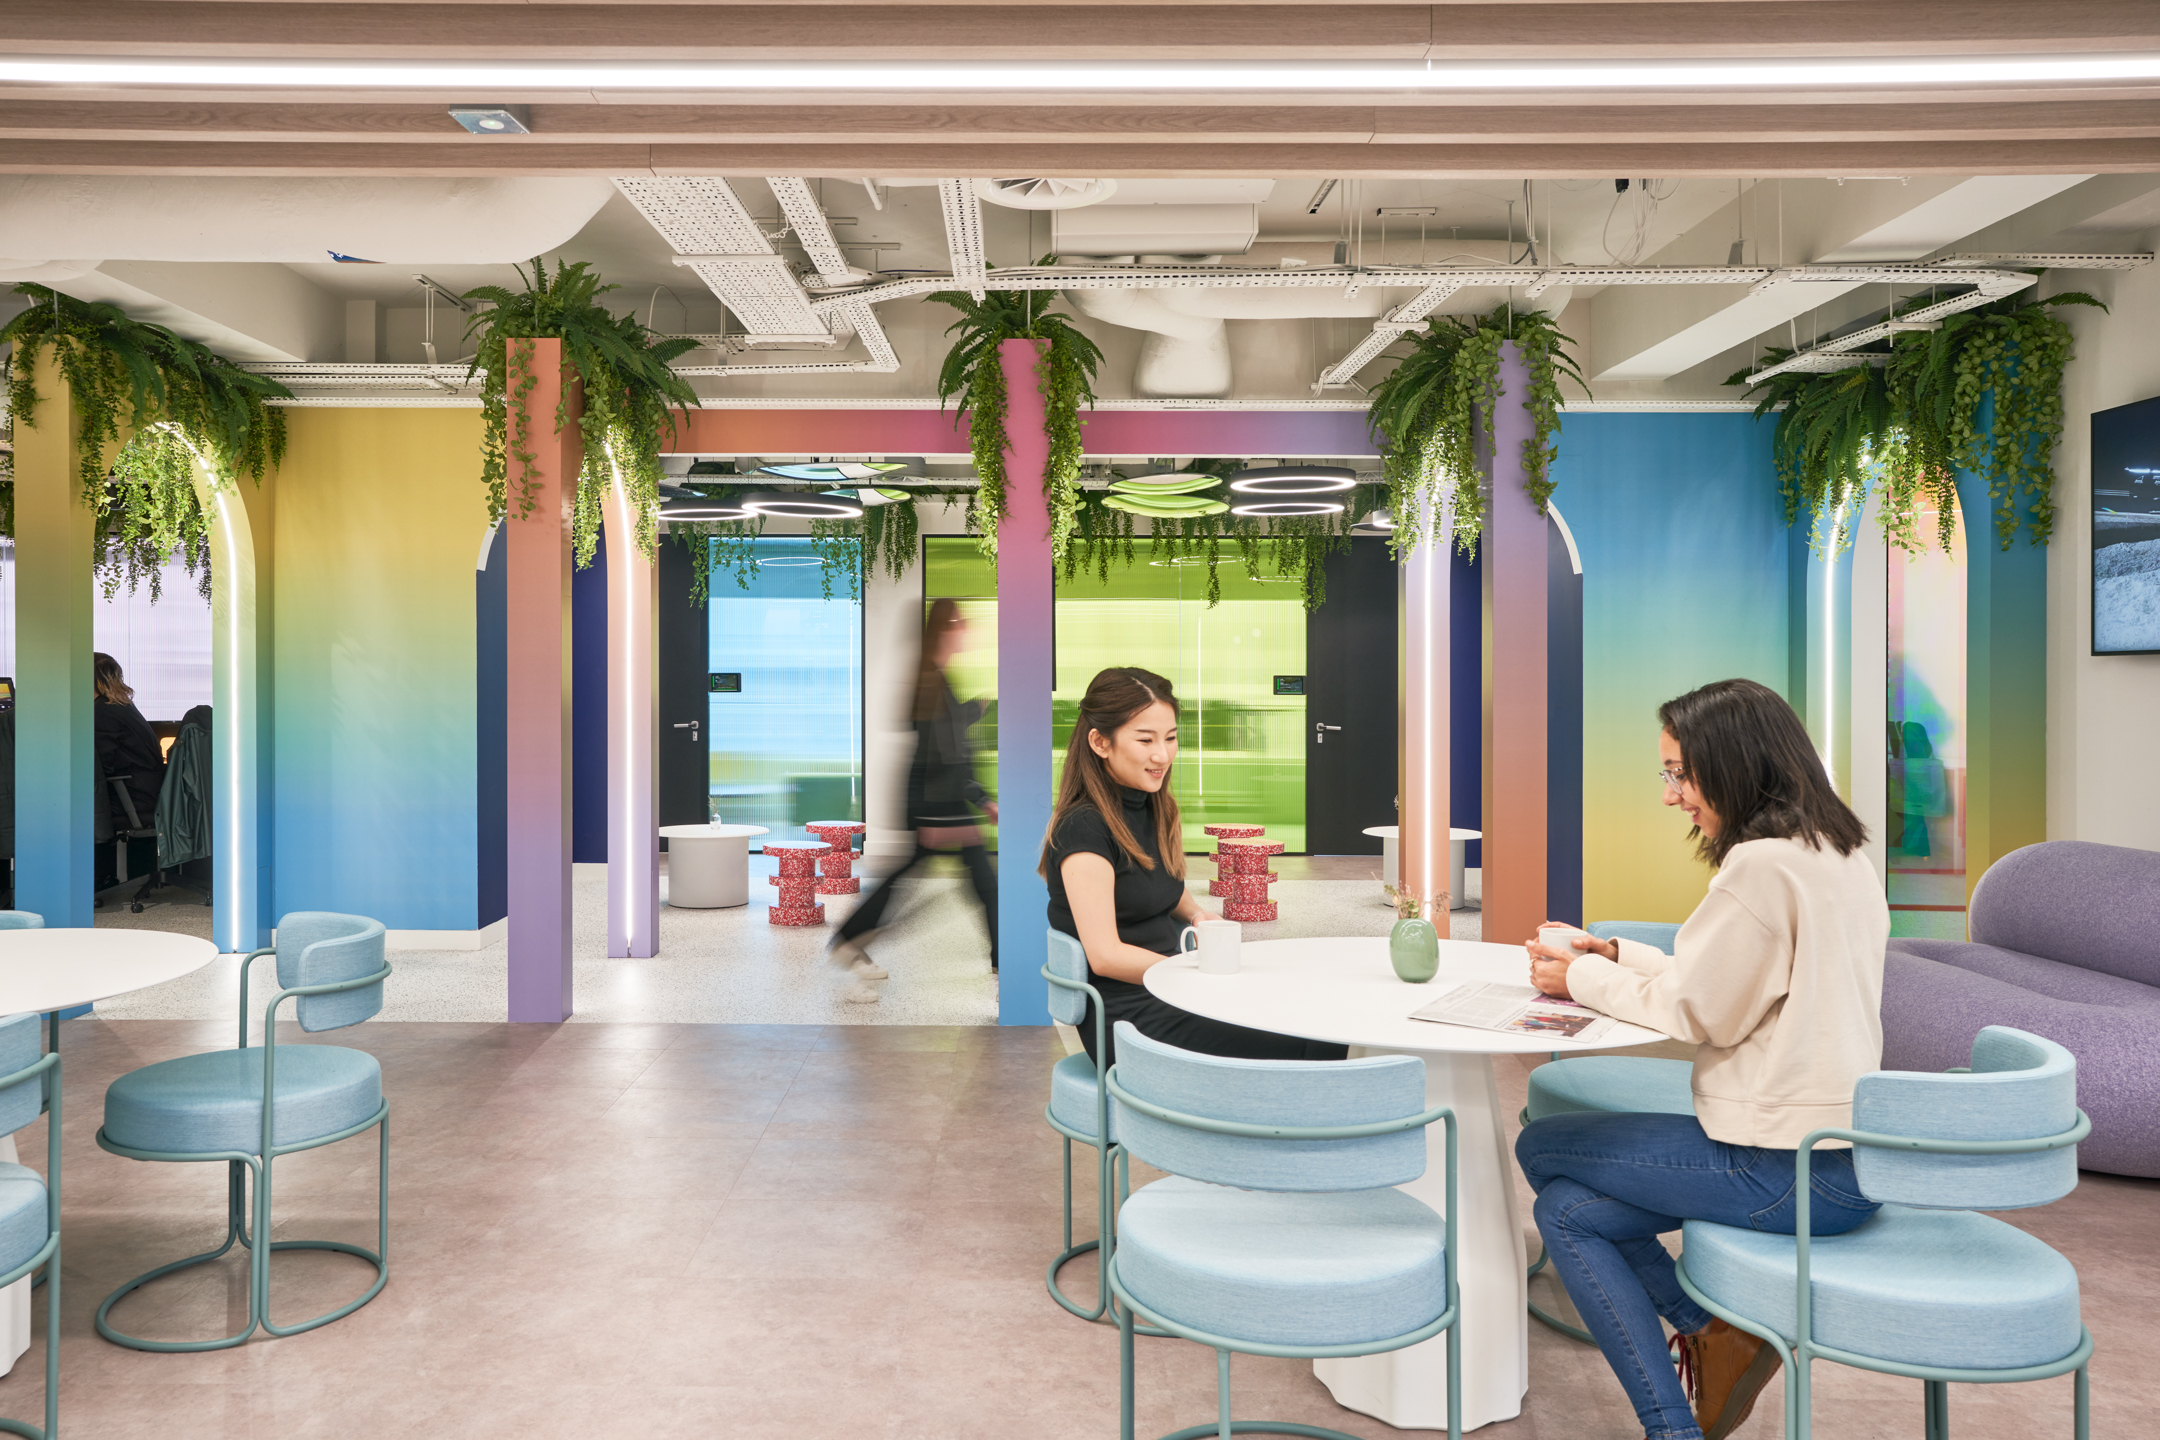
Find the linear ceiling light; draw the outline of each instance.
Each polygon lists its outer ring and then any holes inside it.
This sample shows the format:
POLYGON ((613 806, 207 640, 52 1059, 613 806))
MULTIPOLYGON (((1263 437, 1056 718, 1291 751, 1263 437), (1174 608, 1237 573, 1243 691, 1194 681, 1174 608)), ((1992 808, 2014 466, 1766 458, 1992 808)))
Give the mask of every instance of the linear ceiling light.
POLYGON ((0 56, 0 81, 39 84, 255 86, 474 91, 533 89, 723 90, 897 92, 1109 90, 1218 91, 1422 91, 1860 87, 2160 80, 2160 53, 2110 55, 1885 59, 1634 61, 1534 64, 1268 63, 883 63, 677 64, 426 64, 337 61, 119 60, 86 57, 0 56))

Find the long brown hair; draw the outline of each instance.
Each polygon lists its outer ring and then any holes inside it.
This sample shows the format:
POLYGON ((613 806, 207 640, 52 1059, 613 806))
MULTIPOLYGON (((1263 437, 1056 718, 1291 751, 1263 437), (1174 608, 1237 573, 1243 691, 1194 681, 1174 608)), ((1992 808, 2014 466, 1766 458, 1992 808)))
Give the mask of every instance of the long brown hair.
POLYGON ((911 714, 912 719, 919 722, 937 719, 944 702, 945 678, 943 669, 935 657, 944 634, 964 621, 957 602, 950 598, 939 598, 931 602, 926 613, 921 642, 918 674, 911 714))
POLYGON ((1864 844, 1869 832, 1836 792, 1803 723, 1783 696, 1754 680, 1732 679, 1708 685, 1662 704, 1657 717, 1680 748, 1685 778, 1719 819, 1719 834, 1699 837, 1698 855, 1718 867, 1736 845, 1760 838, 1792 838, 1819 849, 1826 843, 1847 856, 1864 844))
MULTIPOLYGON (((1157 701, 1168 705, 1175 716, 1182 712, 1168 679, 1136 667, 1116 667, 1098 672, 1085 691, 1068 746, 1060 787, 1038 869, 1047 879, 1051 862, 1052 847, 1060 826, 1074 810, 1088 806, 1098 811, 1117 846, 1143 870, 1152 870, 1155 865, 1125 822, 1119 786, 1088 742, 1091 731, 1110 738, 1157 701)), ((1153 799, 1157 846, 1167 873, 1182 879, 1186 871, 1178 806, 1170 792, 1168 773, 1153 799)))
POLYGON ((102 652, 93 652, 93 680, 96 700, 114 704, 128 704, 133 702, 134 690, 124 682, 122 667, 110 656, 102 652))

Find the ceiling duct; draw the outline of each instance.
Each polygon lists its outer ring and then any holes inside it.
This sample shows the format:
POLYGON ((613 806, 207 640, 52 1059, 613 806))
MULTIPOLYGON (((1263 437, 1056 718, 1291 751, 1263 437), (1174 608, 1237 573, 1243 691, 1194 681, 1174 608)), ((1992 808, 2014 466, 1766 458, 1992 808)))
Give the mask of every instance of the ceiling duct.
POLYGON ((1216 204, 1115 204, 1052 211, 1052 248, 1061 254, 1099 256, 1142 254, 1177 255, 1244 254, 1258 237, 1258 205, 1247 203, 1216 204))

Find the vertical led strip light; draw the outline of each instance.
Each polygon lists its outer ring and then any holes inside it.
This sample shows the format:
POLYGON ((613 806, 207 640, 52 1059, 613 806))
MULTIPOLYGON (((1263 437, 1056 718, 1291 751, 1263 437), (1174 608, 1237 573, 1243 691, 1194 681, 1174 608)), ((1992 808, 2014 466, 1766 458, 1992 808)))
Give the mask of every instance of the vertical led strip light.
POLYGON ((1454 897, 1450 895, 1450 661, 1451 609, 1449 551, 1453 533, 1452 498, 1423 503, 1418 543, 1402 555, 1399 576, 1400 708, 1399 810, 1399 891, 1419 900, 1423 916, 1444 928, 1454 897))
POLYGON ((611 451, 608 456, 612 480, 606 496, 604 534, 607 551, 607 704, 609 957, 650 958, 657 953, 658 894, 657 853, 657 575, 655 561, 642 553, 638 544, 638 507, 627 492, 611 451))
POLYGON ((251 524, 238 496, 220 488, 198 455, 192 457, 190 470, 199 502, 210 517, 212 593, 213 934, 220 951, 246 953, 260 941, 258 785, 255 761, 257 724, 256 582, 251 524))

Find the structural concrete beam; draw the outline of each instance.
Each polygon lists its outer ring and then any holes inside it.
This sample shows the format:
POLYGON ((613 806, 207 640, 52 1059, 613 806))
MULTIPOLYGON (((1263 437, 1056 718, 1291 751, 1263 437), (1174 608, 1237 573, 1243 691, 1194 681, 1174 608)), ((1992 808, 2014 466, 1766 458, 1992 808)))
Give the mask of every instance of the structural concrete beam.
MULTIPOLYGON (((1737 240, 1751 262, 1779 264, 1918 259, 1956 245, 1969 236, 2092 178, 2085 174, 1949 177, 1855 180, 1785 180, 1755 185, 1647 260, 1662 265, 1723 263, 1737 240)), ((1856 289, 1855 282, 1609 289, 1595 298, 1588 372, 1593 380, 1663 380, 1761 337, 1783 345, 1781 327, 1856 289)))
POLYGON ((54 279, 53 287, 80 300, 114 303, 135 319, 160 324, 231 359, 269 361, 334 360, 346 355, 347 316, 345 303, 281 264, 252 262, 181 262, 129 260, 106 261, 72 278, 54 279))

